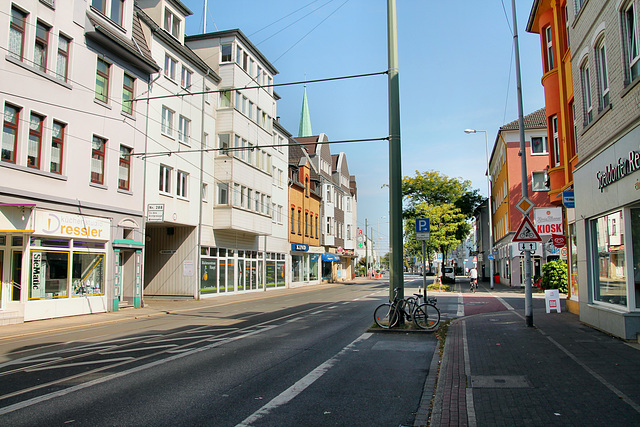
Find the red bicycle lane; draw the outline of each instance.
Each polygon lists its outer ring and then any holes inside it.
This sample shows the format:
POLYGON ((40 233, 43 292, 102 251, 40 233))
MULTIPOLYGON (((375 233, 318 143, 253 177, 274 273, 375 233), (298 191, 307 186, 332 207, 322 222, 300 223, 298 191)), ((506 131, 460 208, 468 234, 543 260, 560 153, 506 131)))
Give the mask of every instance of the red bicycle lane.
POLYGON ((505 311, 509 309, 497 298, 492 296, 486 296, 486 294, 479 294, 463 294, 464 315, 467 316, 478 314, 505 311))

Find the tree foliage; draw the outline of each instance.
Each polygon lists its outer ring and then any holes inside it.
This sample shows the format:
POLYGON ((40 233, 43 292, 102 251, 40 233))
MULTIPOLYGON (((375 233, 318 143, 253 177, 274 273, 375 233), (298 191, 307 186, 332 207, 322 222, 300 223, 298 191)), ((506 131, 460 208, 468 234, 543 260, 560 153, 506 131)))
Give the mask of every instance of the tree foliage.
POLYGON ((471 181, 458 178, 451 178, 437 171, 427 171, 423 173, 416 171, 416 176, 403 178, 403 186, 405 229, 405 250, 407 254, 421 257, 422 242, 415 240, 415 218, 429 218, 431 230, 430 240, 426 241, 426 249, 427 257, 431 263, 434 252, 442 252, 445 257, 461 241, 466 238, 470 230, 470 226, 467 220, 472 216, 474 211, 482 202, 482 197, 477 189, 471 189, 471 181))
POLYGON ((568 280, 567 265, 561 260, 555 260, 545 263, 542 267, 543 272, 542 281, 542 285, 544 289, 557 289, 561 292, 566 293, 568 289, 568 280))

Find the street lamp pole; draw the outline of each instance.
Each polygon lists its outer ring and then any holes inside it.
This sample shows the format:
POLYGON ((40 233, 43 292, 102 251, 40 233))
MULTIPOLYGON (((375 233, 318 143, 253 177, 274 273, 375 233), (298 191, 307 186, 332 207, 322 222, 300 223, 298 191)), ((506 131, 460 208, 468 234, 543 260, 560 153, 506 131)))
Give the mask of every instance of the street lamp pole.
MULTIPOLYGON (((489 156, 488 133, 486 130, 465 129, 465 133, 469 134, 474 133, 483 132, 485 135, 486 161, 487 168, 486 177, 487 175, 488 197, 488 206, 489 228, 489 244, 490 254, 493 258, 493 247, 492 216, 491 181, 490 167, 489 156)), ((490 276, 490 288, 494 290, 494 282, 493 259, 488 259, 489 264, 490 276)))

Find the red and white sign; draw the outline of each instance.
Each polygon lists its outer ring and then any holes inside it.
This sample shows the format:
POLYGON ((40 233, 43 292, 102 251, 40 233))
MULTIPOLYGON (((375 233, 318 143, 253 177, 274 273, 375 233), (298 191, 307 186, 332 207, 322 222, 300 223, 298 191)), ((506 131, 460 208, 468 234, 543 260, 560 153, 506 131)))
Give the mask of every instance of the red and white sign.
POLYGON ((563 224, 562 207, 542 207, 540 208, 534 208, 534 220, 538 234, 542 235, 561 234, 563 233, 563 224))
POLYGON ((536 230, 528 216, 524 216, 522 221, 515 234, 512 240, 514 242, 541 242, 542 240, 540 236, 536 230))
POLYGON ((565 236, 564 235, 552 234, 552 239, 553 245, 557 248, 561 248, 565 246, 566 246, 567 240, 565 236))

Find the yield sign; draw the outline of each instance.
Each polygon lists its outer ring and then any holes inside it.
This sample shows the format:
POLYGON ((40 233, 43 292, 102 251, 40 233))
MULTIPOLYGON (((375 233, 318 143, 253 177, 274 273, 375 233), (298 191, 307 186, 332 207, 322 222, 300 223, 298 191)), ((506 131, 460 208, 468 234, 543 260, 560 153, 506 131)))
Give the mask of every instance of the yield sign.
POLYGON ((542 240, 528 216, 525 215, 512 240, 514 242, 541 242, 542 240))

